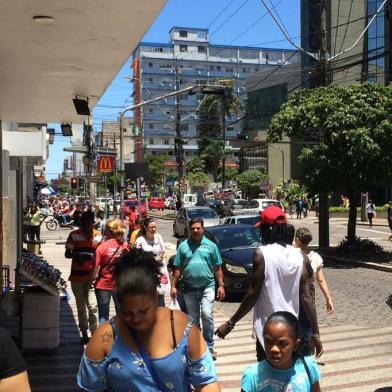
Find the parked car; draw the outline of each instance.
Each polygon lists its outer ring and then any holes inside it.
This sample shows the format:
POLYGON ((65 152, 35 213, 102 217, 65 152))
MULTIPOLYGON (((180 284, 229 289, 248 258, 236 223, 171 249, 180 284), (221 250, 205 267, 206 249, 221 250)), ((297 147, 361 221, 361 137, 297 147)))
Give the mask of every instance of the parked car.
POLYGON ((183 207, 187 207, 194 206, 197 202, 197 196, 194 194, 184 194, 183 199, 183 207))
POLYGON ((194 218, 203 218, 204 223, 204 227, 216 226, 221 224, 221 221, 216 212, 212 209, 208 207, 198 207, 195 206, 191 207, 185 207, 180 209, 177 213, 173 223, 173 232, 174 236, 181 236, 188 237, 189 231, 189 221, 194 218))
POLYGON ((162 212, 165 208, 165 203, 163 199, 156 197, 151 197, 149 201, 149 209, 155 209, 162 210, 162 212))
POLYGON ((248 201, 245 199, 228 199, 224 201, 224 216, 228 216, 233 215, 233 211, 236 210, 241 210, 247 205, 248 201))
POLYGON ((207 230, 211 237, 218 247, 222 257, 223 264, 222 269, 224 278, 226 294, 245 293, 248 287, 253 268, 252 259, 254 251, 261 243, 260 231, 250 225, 244 224, 238 224, 234 225, 225 225, 210 227, 207 230))
POLYGON ((144 203, 140 202, 136 199, 126 199, 128 200, 124 200, 123 208, 124 212, 124 216, 127 217, 129 216, 131 207, 134 206, 139 215, 143 219, 147 217, 147 213, 146 206, 144 203))
POLYGON ((223 208, 223 202, 222 200, 210 199, 211 200, 206 200, 206 206, 207 206, 215 210, 219 216, 223 216, 224 209, 223 208))
POLYGON ((284 207, 283 207, 282 203, 277 200, 271 199, 254 199, 247 202, 249 203, 245 205, 243 209, 233 210, 233 215, 243 215, 247 214, 248 215, 257 214, 262 211, 263 211, 268 207, 272 205, 276 205, 284 211, 284 207))
MULTIPOLYGON (((99 197, 97 198, 96 199, 96 206, 97 204, 100 210, 104 210, 105 208, 105 197, 99 197)), ((113 210, 113 200, 111 197, 107 197, 107 199, 106 199, 108 211, 112 212, 113 210)))
POLYGON ((224 225, 231 224, 248 224, 254 226, 260 220, 260 216, 258 215, 240 215, 236 216, 226 217, 222 220, 224 225))

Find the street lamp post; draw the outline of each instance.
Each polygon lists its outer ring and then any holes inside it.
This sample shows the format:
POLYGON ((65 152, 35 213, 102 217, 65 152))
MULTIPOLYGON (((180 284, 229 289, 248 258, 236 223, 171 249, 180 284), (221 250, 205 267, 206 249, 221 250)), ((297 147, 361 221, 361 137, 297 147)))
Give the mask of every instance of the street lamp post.
POLYGON ((124 162, 124 138, 123 121, 124 115, 128 112, 133 110, 146 104, 183 93, 188 92, 197 88, 204 87, 202 86, 197 86, 193 85, 180 90, 179 90, 145 101, 139 103, 125 108, 120 112, 119 116, 120 138, 120 161, 121 179, 120 202, 121 203, 120 208, 120 218, 124 220, 124 212, 123 208, 124 196, 125 183, 124 178, 124 169, 125 171, 124 162))

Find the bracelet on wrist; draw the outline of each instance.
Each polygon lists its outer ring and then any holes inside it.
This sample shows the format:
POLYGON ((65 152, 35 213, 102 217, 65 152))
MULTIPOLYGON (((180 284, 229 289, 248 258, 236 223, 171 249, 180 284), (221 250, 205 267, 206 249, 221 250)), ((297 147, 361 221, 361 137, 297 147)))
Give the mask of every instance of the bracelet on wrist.
POLYGON ((320 338, 320 335, 316 333, 314 334, 312 334, 312 338, 320 338))
POLYGON ((235 323, 231 320, 228 320, 226 323, 226 328, 230 330, 230 331, 235 327, 235 323))

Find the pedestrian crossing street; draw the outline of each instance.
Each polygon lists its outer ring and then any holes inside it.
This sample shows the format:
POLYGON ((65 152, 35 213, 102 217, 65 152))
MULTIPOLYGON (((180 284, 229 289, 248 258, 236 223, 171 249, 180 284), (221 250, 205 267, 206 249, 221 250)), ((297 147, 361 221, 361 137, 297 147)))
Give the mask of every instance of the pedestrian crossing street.
MULTIPOLYGON (((392 391, 392 326, 376 327, 361 327, 353 325, 338 325, 340 326, 325 327, 321 326, 320 331, 324 348, 324 353, 318 361, 321 374, 321 388, 323 392, 373 392, 382 387, 382 392, 392 391)), ((216 339, 215 347, 219 357, 216 362, 216 367, 222 390, 226 392, 239 392, 243 372, 246 367, 256 362, 256 356, 255 341, 252 337, 252 321, 240 321, 224 340, 216 339)), ((215 323, 216 328, 228 319, 222 313, 217 308, 215 323)))

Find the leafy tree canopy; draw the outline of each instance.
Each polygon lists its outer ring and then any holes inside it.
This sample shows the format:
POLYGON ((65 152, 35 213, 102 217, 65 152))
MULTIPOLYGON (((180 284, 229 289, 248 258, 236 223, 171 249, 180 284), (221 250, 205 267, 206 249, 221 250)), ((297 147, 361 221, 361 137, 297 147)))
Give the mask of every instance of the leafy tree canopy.
POLYGON ((160 187, 161 185, 162 178, 165 172, 165 168, 164 163, 169 160, 169 157, 165 155, 152 155, 148 157, 148 164, 150 176, 150 185, 153 187, 160 187))
POLYGON ((273 117, 267 133, 267 142, 276 142, 282 139, 283 134, 311 142, 304 145, 299 159, 303 166, 305 177, 305 183, 310 189, 327 191, 336 190, 356 191, 370 189, 381 182, 391 181, 392 177, 391 153, 392 149, 392 89, 378 84, 365 83, 342 88, 332 86, 315 89, 303 90, 293 95, 282 107, 280 111, 273 117))
POLYGON ((205 170, 205 161, 199 156, 194 156, 191 160, 187 162, 186 167, 187 173, 193 173, 202 172, 202 174, 205 170))
POLYGON ((205 173, 199 172, 191 173, 191 172, 186 175, 186 178, 191 186, 196 187, 203 187, 207 188, 209 184, 209 179, 207 175, 205 173))
POLYGON ((262 181, 268 178, 268 176, 264 173, 259 170, 247 170, 238 175, 237 177, 238 187, 243 188, 260 187, 262 181))

